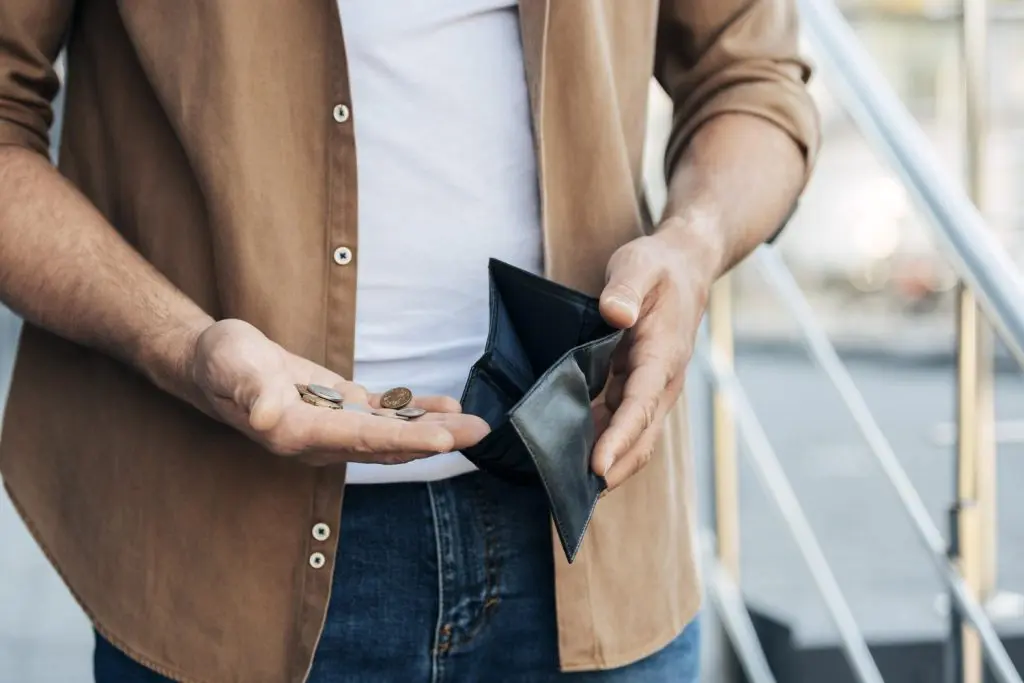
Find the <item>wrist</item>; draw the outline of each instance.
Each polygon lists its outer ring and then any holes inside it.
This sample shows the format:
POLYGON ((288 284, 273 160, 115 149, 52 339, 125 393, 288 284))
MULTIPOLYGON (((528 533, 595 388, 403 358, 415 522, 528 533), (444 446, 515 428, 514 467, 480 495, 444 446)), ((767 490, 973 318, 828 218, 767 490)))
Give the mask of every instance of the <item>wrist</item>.
POLYGON ((678 253, 688 273, 708 288, 727 270, 728 256, 728 249, 718 221, 711 214, 692 212, 688 215, 676 215, 666 216, 658 226, 655 235, 668 248, 678 253))
POLYGON ((165 330, 152 336, 142 344, 137 364, 150 381, 159 388, 201 409, 203 400, 194 380, 194 371, 197 345, 201 334, 215 322, 212 318, 204 314, 198 314, 182 320, 165 330))

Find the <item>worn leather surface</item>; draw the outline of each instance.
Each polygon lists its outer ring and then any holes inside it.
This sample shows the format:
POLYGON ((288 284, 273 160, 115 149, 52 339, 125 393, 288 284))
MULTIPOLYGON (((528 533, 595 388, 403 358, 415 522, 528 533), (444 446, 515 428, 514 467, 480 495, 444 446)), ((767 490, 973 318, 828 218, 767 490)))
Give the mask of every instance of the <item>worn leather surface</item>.
POLYGON ((569 563, 576 556, 604 481, 591 470, 590 457, 596 437, 590 406, 606 382, 613 350, 623 333, 605 324, 598 311, 598 300, 492 258, 490 262, 490 310, 489 335, 483 355, 472 367, 462 399, 464 412, 481 416, 493 429, 479 444, 461 451, 480 468, 511 481, 544 486, 561 543, 569 563))

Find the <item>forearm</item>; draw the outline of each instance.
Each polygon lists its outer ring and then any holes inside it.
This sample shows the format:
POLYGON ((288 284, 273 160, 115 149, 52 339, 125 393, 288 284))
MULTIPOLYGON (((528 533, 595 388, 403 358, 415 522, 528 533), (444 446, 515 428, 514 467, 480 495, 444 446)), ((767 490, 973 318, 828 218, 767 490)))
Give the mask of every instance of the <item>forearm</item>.
POLYGON ((773 124, 754 116, 742 114, 724 114, 709 121, 698 130, 681 159, 669 183, 667 202, 659 231, 668 239, 698 256, 697 261, 707 268, 706 274, 711 281, 723 274, 771 236, 788 214, 802 189, 805 177, 804 155, 792 138, 773 124))
POLYGON ((191 399, 184 374, 195 337, 213 320, 143 259, 112 227, 96 209, 42 157, 18 147, 0 148, 0 300, 27 320, 75 342, 100 350, 138 369, 160 387, 186 399, 191 399))

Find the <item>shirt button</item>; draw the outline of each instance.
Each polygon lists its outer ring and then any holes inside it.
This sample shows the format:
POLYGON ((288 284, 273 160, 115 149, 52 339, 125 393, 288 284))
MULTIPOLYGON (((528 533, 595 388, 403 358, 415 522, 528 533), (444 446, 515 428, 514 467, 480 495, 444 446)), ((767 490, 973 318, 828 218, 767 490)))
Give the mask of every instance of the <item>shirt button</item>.
POLYGON ((315 552, 309 556, 309 563, 312 568, 317 569, 322 568, 325 564, 326 560, 324 554, 320 552, 315 552))
POLYGON ((352 260, 353 256, 352 249, 342 246, 336 248, 333 253, 333 259, 336 264, 343 266, 349 264, 352 260))
POLYGON ((333 109, 333 118, 338 123, 346 123, 350 117, 350 110, 348 106, 344 104, 338 104, 333 109))
POLYGON ((330 527, 324 523, 316 523, 312 529, 312 534, 315 540, 320 541, 326 541, 330 535, 330 527))

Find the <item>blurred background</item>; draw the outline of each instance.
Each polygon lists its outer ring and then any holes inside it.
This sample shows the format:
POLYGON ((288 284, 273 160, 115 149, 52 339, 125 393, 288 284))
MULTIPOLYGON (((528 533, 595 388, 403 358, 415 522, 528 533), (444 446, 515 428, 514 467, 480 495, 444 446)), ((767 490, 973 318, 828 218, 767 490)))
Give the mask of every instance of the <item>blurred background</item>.
MULTIPOLYGON (((824 144, 807 192, 777 247, 828 334, 939 530, 948 535, 948 510, 955 493, 956 320, 957 278, 933 240, 934 232, 897 177, 845 113, 823 76, 811 84, 822 115, 824 144)), ((898 501, 837 393, 806 353, 794 318, 756 268, 744 263, 731 278, 737 373, 806 515, 854 617, 888 681, 939 681, 950 625, 948 594, 898 501)), ((738 585, 778 681, 856 681, 841 653, 839 636, 790 531, 741 449, 738 461, 740 551, 738 585)), ((934 146, 941 169, 962 182, 965 176, 966 122, 960 3, 946 0, 845 0, 837 3, 875 64, 934 146)), ((0 683, 85 683, 90 680, 91 636, 87 622, 20 523, 7 498, 0 496, 0 683)), ((1016 265, 1024 265, 1024 36, 1024 1, 989 0, 983 216, 1016 265)), ((980 597, 1015 662, 1024 663, 1024 507, 1018 489, 1024 481, 1024 385, 1011 358, 1001 346, 996 349, 994 435, 998 449, 998 484, 994 492, 994 584, 980 597)), ((708 557, 713 544, 712 447, 707 379, 695 368, 689 383, 698 478, 698 520, 708 557)), ((660 151, 667 129, 668 99, 652 84, 648 164, 652 204, 661 205, 660 151)), ((707 623, 705 681, 730 681, 736 669, 711 604, 703 611, 707 623)), ((17 318, 0 308, 0 411, 6 394, 17 337, 17 318)))

